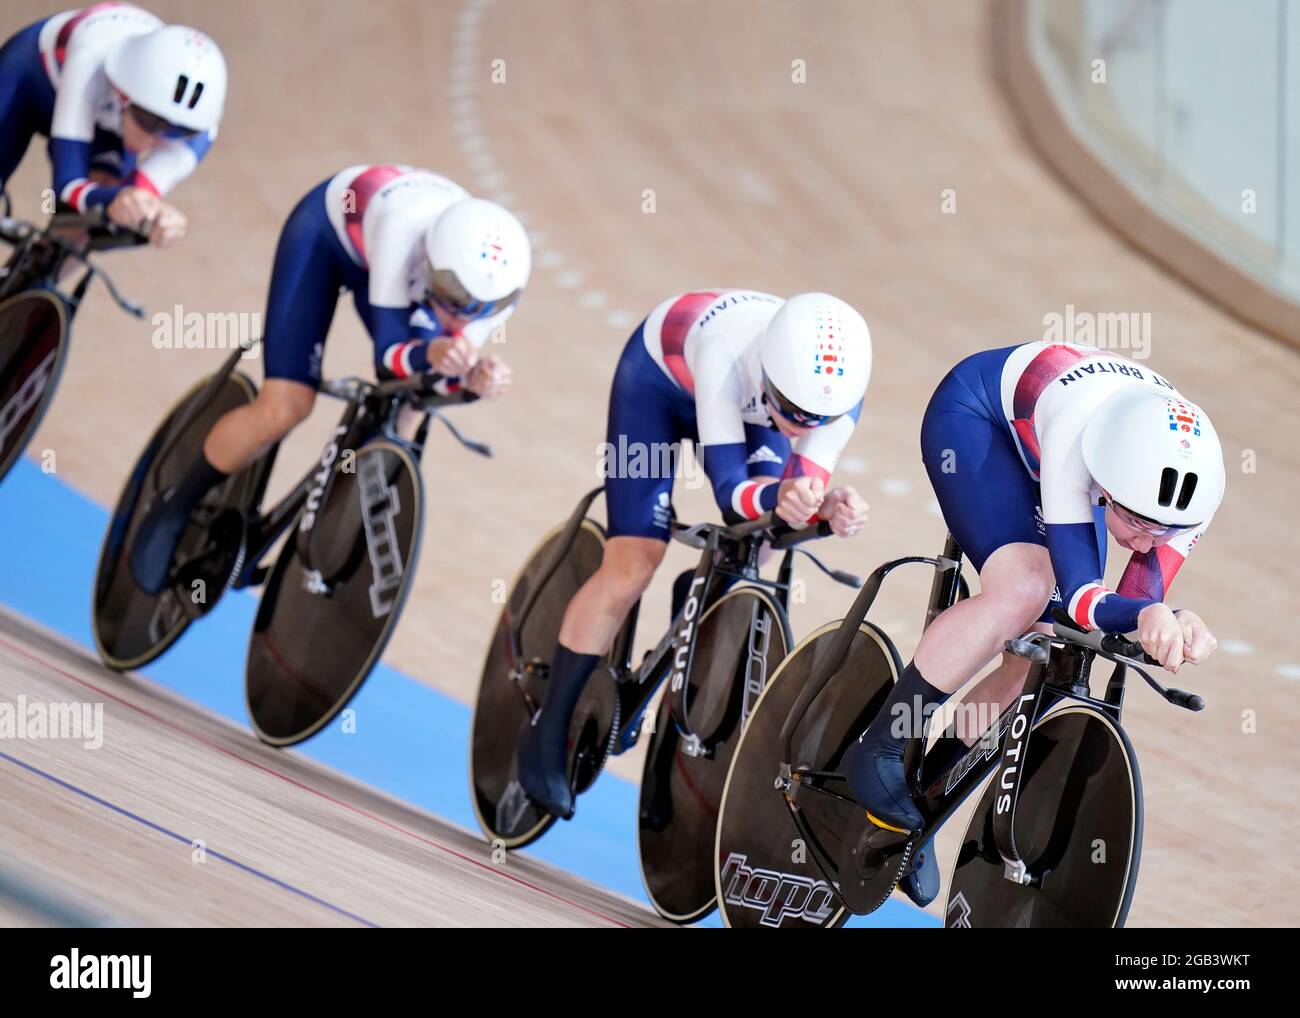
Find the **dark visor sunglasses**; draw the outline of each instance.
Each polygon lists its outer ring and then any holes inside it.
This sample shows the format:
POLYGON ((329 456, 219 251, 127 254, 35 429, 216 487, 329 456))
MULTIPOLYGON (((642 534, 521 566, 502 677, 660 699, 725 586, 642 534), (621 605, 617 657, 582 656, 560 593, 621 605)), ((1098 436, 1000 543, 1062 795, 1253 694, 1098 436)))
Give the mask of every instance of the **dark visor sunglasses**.
POLYGON ((192 129, 179 126, 136 105, 132 104, 129 108, 129 112, 132 118, 141 129, 151 136, 161 136, 171 139, 185 139, 193 136, 199 132, 192 129))
POLYGON ((1200 525, 1173 525, 1165 524, 1135 512, 1116 501, 1103 491, 1103 497, 1118 518, 1131 529, 1155 538, 1174 535, 1200 525))
POLYGON ((485 301, 474 298, 463 285, 453 271, 446 269, 436 270, 429 268, 426 294, 429 302, 436 305, 457 318, 465 320, 473 320, 489 317, 514 305, 522 294, 518 288, 506 296, 495 300, 485 301))
POLYGON ((771 408, 775 410, 783 417, 801 427, 814 428, 823 426, 838 419, 843 414, 829 415, 820 415, 807 412, 801 409, 783 395, 764 374, 763 385, 765 399, 771 408))

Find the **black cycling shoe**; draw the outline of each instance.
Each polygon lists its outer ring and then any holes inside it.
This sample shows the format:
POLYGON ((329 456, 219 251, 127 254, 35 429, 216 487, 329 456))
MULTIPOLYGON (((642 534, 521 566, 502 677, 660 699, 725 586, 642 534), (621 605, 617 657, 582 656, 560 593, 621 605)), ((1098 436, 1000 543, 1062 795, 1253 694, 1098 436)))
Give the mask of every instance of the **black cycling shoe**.
POLYGON ((189 518, 191 506, 181 504, 177 497, 177 488, 173 487, 163 492, 146 514, 136 531, 129 554, 129 565, 131 573, 141 590, 152 595, 158 594, 166 584, 175 552, 189 518))
POLYGON ((568 819, 574 814, 574 796, 566 774, 567 762, 564 758, 567 746, 563 747, 557 759, 553 747, 553 740, 544 739, 545 732, 540 724, 534 722, 522 730, 517 745, 518 779, 528 798, 544 811, 558 818, 568 819))
POLYGON ((541 712, 521 731, 517 745, 518 774, 521 786, 532 801, 551 815, 566 819, 572 816, 574 809, 574 795, 567 776, 569 758, 568 735, 572 718, 584 688, 599 660, 599 655, 577 653, 559 644, 556 648, 546 680, 548 688, 541 712))
POLYGON ((201 452, 178 482, 161 492, 142 520, 135 534, 129 556, 129 567, 138 586, 147 593, 157 595, 166 584, 174 555, 183 534, 191 512, 206 494, 229 476, 211 465, 201 452))
POLYGON ((914 903, 922 909, 934 901, 940 891, 941 875, 932 843, 928 843, 915 853, 913 857, 912 868, 907 875, 900 880, 898 887, 914 903))
POLYGON ((902 832, 920 831, 924 825, 924 820, 914 802, 907 782, 902 752, 893 752, 891 747, 868 747, 860 740, 851 744, 843 755, 840 766, 856 799, 878 825, 891 827, 902 832))

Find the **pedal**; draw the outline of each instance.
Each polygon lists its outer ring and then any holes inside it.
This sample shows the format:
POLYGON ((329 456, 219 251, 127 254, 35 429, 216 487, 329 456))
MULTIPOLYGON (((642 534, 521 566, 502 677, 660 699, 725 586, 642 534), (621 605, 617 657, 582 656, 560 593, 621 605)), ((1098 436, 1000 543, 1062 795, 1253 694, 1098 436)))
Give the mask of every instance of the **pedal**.
POLYGON ((207 528, 207 539, 198 553, 173 567, 170 581, 183 612, 193 621, 209 613, 232 582, 245 556, 245 547, 242 515, 238 510, 227 509, 213 517, 207 528), (203 596, 196 599, 196 592, 203 596), (196 590, 195 583, 202 585, 196 590))
POLYGON ((915 843, 910 833, 887 829, 870 820, 865 811, 855 811, 844 832, 843 851, 838 867, 839 894, 850 911, 860 915, 868 914, 880 908, 893 892, 910 865, 915 843))

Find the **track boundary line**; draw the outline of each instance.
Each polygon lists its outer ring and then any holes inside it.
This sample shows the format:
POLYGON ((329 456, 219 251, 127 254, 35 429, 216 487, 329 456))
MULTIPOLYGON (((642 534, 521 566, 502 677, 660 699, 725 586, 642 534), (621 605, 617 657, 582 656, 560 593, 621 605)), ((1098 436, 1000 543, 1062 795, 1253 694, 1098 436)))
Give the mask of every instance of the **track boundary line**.
POLYGON ((485 863, 401 824, 384 818, 248 757, 208 737, 169 720, 106 689, 1 636, 0 646, 149 719, 162 726, 256 770, 276 778, 347 811, 396 832, 472 866, 620 928, 630 928, 629 924, 502 869, 485 863))
MULTIPOLYGON (((0 750, 0 760, 5 760, 60 787, 177 841, 192 848, 195 840, 182 835, 40 768, 0 750)), ((249 874, 371 928, 380 928, 378 924, 364 918, 305 890, 219 851, 204 847, 204 853, 229 864, 249 874)))

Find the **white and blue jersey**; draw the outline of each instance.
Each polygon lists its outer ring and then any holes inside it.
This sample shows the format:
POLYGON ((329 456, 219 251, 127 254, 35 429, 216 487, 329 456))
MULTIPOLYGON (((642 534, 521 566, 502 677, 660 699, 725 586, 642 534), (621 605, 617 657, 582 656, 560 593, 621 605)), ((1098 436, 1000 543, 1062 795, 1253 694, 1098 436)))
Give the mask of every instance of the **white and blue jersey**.
MULTIPOLYGON (((281 232, 270 283, 263 346, 266 377, 298 381, 316 388, 320 384, 323 349, 341 289, 350 290, 358 313, 373 341, 376 371, 387 377, 404 377, 429 370, 428 343, 443 333, 435 313, 424 301, 426 283, 424 234, 448 206, 470 195, 458 184, 426 170, 404 165, 366 164, 347 168, 318 185, 297 204, 281 232)), ((460 332, 479 348, 513 315, 514 306, 465 324, 460 332)), ((438 383, 447 392, 458 387, 454 379, 438 383)))
POLYGON ((216 129, 183 139, 165 139, 141 157, 125 149, 122 139, 126 102, 105 75, 104 62, 111 47, 125 39, 153 31, 164 25, 155 15, 128 3, 106 2, 52 16, 19 32, 0 49, 0 184, 7 182, 35 134, 48 136, 54 189, 59 201, 79 211, 109 204, 123 186, 136 186, 164 196, 191 173, 215 141, 216 129), (108 174, 117 183, 104 185, 90 179, 93 170, 108 174))
POLYGON ((921 433, 923 459, 950 530, 978 570, 999 546, 1020 542, 1044 545, 1050 553, 1058 587, 1043 617, 1049 619, 1052 606, 1064 607, 1078 625, 1118 632, 1135 631, 1140 610, 1164 599, 1177 570, 1208 527, 1210 520, 1145 553, 1134 553, 1114 591, 1103 584, 1107 537, 1102 518, 1101 492, 1083 463, 1082 434, 1092 412, 1122 386, 1144 385, 1167 396, 1171 427, 1182 429, 1188 404, 1169 381, 1147 367, 1106 351, 1070 344, 1037 342, 976 354, 959 363, 939 385, 926 411, 921 433))
POLYGON ((627 343, 617 367, 610 400, 606 445, 623 469, 607 470, 605 486, 611 536, 643 536, 667 540, 673 482, 681 440, 693 440, 720 509, 731 518, 755 518, 775 508, 779 489, 767 479, 814 475, 827 483, 861 412, 861 402, 844 416, 801 437, 794 445, 774 427, 763 398, 759 347, 765 327, 785 300, 752 290, 693 291, 668 299, 652 310, 627 343), (660 469, 640 471, 622 450, 671 448, 671 464, 650 458, 660 469))

